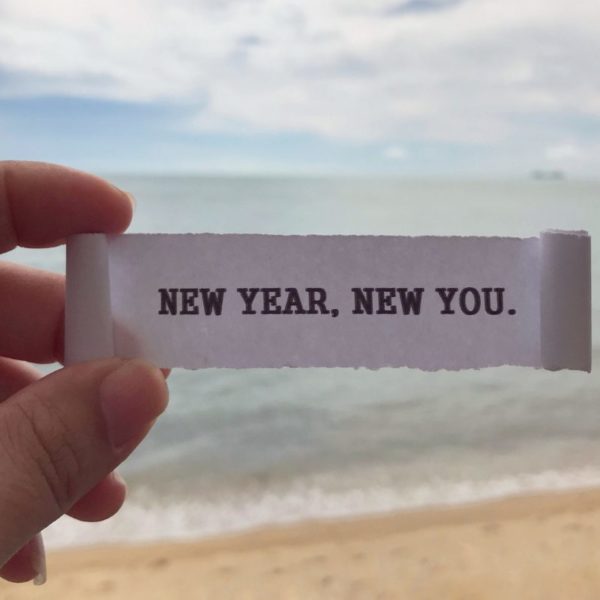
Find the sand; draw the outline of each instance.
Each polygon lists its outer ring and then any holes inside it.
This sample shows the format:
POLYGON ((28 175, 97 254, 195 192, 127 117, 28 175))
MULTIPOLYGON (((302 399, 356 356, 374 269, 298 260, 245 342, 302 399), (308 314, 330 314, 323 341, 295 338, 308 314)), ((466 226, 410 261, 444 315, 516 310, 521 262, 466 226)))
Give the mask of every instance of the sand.
POLYGON ((48 556, 49 581, 42 589, 28 584, 0 584, 1 600, 41 598, 72 599, 182 600, 187 598, 212 600, 231 599, 257 600, 312 599, 423 599, 442 600, 501 599, 572 600, 600 598, 600 489, 574 492, 519 497, 447 509, 431 509, 327 523, 306 523, 187 543, 159 543, 150 545, 101 547, 53 552, 48 556))

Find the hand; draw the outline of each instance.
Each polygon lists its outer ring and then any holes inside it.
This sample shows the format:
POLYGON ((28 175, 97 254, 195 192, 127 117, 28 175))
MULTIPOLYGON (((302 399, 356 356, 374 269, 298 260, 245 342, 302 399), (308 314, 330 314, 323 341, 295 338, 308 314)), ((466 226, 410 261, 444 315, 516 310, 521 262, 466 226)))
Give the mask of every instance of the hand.
MULTIPOLYGON (((141 441, 166 405, 168 395, 163 372, 142 360, 105 359, 64 368, 43 378, 26 361, 45 363, 63 360, 64 276, 0 261, 0 576, 12 581, 45 580, 44 554, 39 532, 65 513, 87 522, 107 519, 119 510, 125 498, 125 484, 112 472, 141 441)), ((68 235, 84 232, 120 233, 128 227, 132 214, 132 203, 126 194, 99 178, 62 167, 36 163, 0 162, 0 253, 8 251, 17 245, 42 248, 62 244, 68 235)))

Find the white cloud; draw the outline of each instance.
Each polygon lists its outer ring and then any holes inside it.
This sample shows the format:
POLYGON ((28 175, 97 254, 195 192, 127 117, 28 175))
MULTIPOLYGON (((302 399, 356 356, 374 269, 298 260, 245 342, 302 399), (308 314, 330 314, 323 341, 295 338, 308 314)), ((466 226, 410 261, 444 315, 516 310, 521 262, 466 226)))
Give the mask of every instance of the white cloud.
POLYGON ((385 148, 383 152, 383 156, 388 159, 400 161, 406 159, 407 155, 407 151, 404 147, 397 145, 393 145, 385 148))
POLYGON ((544 154, 546 161, 554 167, 565 169, 570 173, 598 177, 600 164, 600 141, 596 140, 575 143, 571 141, 567 141, 548 146, 545 150, 544 154))
POLYGON ((582 156, 582 150, 576 145, 570 142, 566 142, 548 147, 545 152, 545 156, 549 161, 558 162, 577 160, 582 156))
POLYGON ((427 2, 430 10, 413 10, 420 0, 201 0, 87 0, 53 0, 0 0, 0 69, 14 75, 0 90, 0 96, 59 94, 137 101, 160 101, 179 104, 195 115, 188 124, 199 130, 303 132, 339 139, 388 142, 398 139, 489 144, 522 143, 522 139, 539 138, 540 156, 558 134, 535 119, 558 124, 571 115, 600 119, 600 73, 595 64, 600 51, 600 2, 596 0, 466 0, 459 2, 427 2))

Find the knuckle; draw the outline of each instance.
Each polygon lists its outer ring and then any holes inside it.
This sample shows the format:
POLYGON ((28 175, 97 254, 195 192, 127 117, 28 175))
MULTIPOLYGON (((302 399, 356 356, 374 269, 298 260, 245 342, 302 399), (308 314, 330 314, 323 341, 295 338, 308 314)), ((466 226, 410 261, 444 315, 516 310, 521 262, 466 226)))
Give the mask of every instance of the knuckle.
POLYGON ((55 506, 60 513, 65 513, 76 498, 77 485, 82 469, 72 435, 65 421, 49 399, 38 396, 27 402, 14 404, 15 414, 13 421, 13 430, 6 438, 13 449, 12 454, 19 454, 14 461, 30 471, 29 475, 37 495, 44 494, 55 506))

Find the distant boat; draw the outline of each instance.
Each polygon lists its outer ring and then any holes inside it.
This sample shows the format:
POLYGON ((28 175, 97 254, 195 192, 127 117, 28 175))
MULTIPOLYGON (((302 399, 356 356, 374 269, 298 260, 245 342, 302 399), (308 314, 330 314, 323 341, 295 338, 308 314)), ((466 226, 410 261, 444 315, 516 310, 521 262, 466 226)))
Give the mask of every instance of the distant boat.
POLYGON ((566 175, 563 171, 559 170, 550 170, 536 169, 531 172, 531 178, 537 181, 561 181, 566 179, 566 175))

